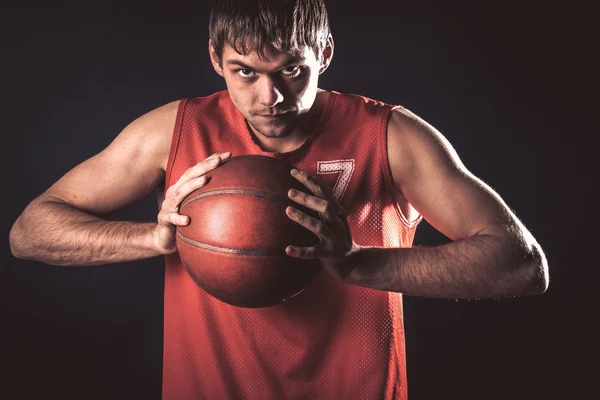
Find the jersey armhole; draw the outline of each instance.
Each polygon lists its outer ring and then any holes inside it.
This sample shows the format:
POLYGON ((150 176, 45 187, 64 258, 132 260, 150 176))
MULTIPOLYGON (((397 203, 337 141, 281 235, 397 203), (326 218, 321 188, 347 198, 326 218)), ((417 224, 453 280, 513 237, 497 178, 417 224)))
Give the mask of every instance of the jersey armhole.
POLYGON ((393 180, 388 154, 388 143, 387 130, 388 122, 392 112, 397 109, 402 109, 402 106, 394 106, 388 108, 381 119, 380 136, 380 140, 381 146, 378 147, 382 150, 381 159, 383 160, 382 167, 385 185, 394 203, 394 208, 399 218, 406 227, 410 229, 415 228, 422 219, 420 213, 417 218, 411 221, 405 216, 398 204, 396 190, 393 180))
POLYGON ((175 124, 173 132, 167 165, 165 185, 165 191, 172 185, 171 180, 171 176, 172 170, 175 160, 177 154, 178 146, 182 130, 182 127, 185 109, 188 99, 183 97, 180 102, 178 108, 175 124))

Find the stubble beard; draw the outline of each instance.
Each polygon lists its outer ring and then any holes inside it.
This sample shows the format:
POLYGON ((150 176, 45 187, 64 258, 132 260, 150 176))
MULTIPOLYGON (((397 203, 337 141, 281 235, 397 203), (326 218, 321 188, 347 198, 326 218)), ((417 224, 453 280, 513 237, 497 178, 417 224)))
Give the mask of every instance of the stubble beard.
POLYGON ((255 134, 262 136, 266 138, 273 139, 284 138, 290 135, 293 131, 296 125, 297 124, 285 124, 277 125, 273 127, 267 125, 262 127, 257 126, 249 120, 247 120, 248 125, 252 127, 255 134))

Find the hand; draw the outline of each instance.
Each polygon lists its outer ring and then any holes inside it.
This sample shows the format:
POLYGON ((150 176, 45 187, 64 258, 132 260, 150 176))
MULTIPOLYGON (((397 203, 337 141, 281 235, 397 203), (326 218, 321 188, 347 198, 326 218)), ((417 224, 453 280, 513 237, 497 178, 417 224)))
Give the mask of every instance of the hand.
POLYGON ((214 153, 206 159, 185 171, 177 182, 167 189, 158 217, 158 223, 154 231, 154 237, 155 243, 162 255, 174 253, 177 249, 176 244, 176 226, 187 226, 190 221, 188 216, 179 214, 179 208, 184 199, 195 190, 206 184, 206 178, 204 175, 208 172, 215 169, 223 160, 231 156, 230 152, 214 153))
POLYGON ((288 192, 288 196, 295 202, 319 213, 321 219, 316 219, 293 207, 287 207, 286 212, 289 218, 306 228, 319 237, 321 244, 310 247, 287 246, 286 252, 290 256, 303 259, 313 259, 318 258, 325 269, 336 278, 345 282, 352 269, 349 260, 351 255, 360 248, 353 241, 345 211, 341 205, 337 202, 332 192, 326 186, 322 186, 306 173, 293 168, 291 174, 312 192, 312 195, 292 189, 288 192))

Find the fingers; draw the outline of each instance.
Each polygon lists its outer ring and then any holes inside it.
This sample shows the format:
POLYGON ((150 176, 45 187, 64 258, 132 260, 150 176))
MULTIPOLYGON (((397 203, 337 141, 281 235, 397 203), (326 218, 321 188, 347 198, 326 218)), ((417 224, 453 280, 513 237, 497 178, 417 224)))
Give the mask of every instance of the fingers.
POLYGON ((313 259, 322 257, 323 253, 321 249, 315 246, 311 247, 307 247, 287 246, 285 251, 287 255, 297 258, 304 259, 313 259))
POLYGON ((173 186, 177 186, 181 183, 194 178, 199 177, 216 168, 220 164, 222 160, 229 158, 231 156, 231 152, 222 152, 213 154, 204 160, 200 162, 191 168, 187 170, 173 186))
POLYGON ((164 225, 170 224, 177 226, 184 226, 189 224, 189 217, 179 214, 179 209, 182 202, 189 194, 205 185, 207 181, 205 174, 214 169, 224 160, 231 156, 231 152, 223 152, 213 154, 204 160, 198 163, 186 171, 179 179, 176 183, 169 187, 165 194, 165 198, 162 204, 158 217, 159 224, 164 225))
POLYGON ((161 210, 158 215, 158 221, 159 225, 168 225, 181 226, 185 226, 189 224, 190 220, 188 216, 182 215, 176 212, 161 210))
POLYGON ((331 191, 327 186, 321 185, 315 179, 305 172, 292 168, 291 175, 308 189, 313 195, 291 188, 288 192, 288 197, 296 203, 319 213, 320 219, 314 218, 293 207, 286 207, 286 213, 289 218, 313 233, 321 239, 318 245, 310 247, 286 246, 286 255, 301 259, 321 259, 322 264, 326 259, 330 270, 333 274, 342 278, 338 269, 340 262, 352 247, 352 237, 344 208, 340 205, 331 191))
POLYGON ((325 191, 310 175, 303 171, 295 169, 291 169, 291 175, 305 186, 314 194, 317 196, 324 197, 327 195, 325 191))
POLYGON ((286 213, 290 219, 301 225, 312 232, 317 236, 322 239, 326 237, 331 233, 327 225, 322 221, 314 218, 293 207, 286 207, 286 213))
POLYGON ((327 213, 331 209, 330 203, 326 200, 319 197, 309 195, 303 192, 298 191, 294 189, 290 189, 288 192, 288 196, 294 201, 299 204, 304 206, 317 212, 323 214, 327 213))
POLYGON ((214 169, 220 164, 222 160, 229 158, 231 156, 231 152, 224 152, 222 153, 215 153, 186 171, 182 175, 177 182, 170 187, 168 189, 165 193, 165 200, 171 211, 175 211, 186 196, 206 183, 206 179, 203 175, 214 169))
POLYGON ((159 212, 158 219, 159 224, 167 224, 167 223, 178 226, 184 226, 189 224, 189 217, 179 214, 179 208, 182 200, 195 190, 203 186, 206 182, 206 177, 202 176, 188 181, 184 183, 171 193, 171 196, 165 199, 162 204, 161 211, 159 212))
POLYGON ((167 206, 170 211, 178 211, 181 207, 183 200, 193 192, 203 186, 207 183, 207 178, 204 176, 192 179, 180 185, 172 194, 168 199, 164 199, 167 201, 167 206))
POLYGON ((334 220, 341 216, 345 215, 344 209, 340 206, 327 186, 322 186, 308 174, 300 170, 292 169, 291 173, 296 179, 307 187, 314 195, 314 196, 292 189, 289 190, 288 195, 293 201, 317 212, 320 213, 323 219, 330 221, 334 220))

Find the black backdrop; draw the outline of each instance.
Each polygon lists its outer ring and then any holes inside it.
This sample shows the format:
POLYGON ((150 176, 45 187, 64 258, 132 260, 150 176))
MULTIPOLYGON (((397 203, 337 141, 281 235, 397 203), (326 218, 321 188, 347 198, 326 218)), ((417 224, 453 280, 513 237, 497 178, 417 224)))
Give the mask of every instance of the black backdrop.
MULTIPOLYGON (((356 93, 408 107, 438 128, 452 143, 468 168, 498 191, 542 245, 550 262, 551 288, 541 296, 497 300, 457 301, 406 297, 405 306, 409 388, 411 399, 576 399, 593 387, 593 362, 596 357, 591 327, 596 317, 593 292, 598 266, 593 257, 593 196, 594 149, 593 100, 591 53, 595 50, 590 13, 571 2, 568 9, 540 3, 401 2, 374 0, 362 3, 328 2, 336 49, 333 63, 321 79, 321 88, 356 93)), ((52 398, 87 399, 159 399, 161 386, 163 259, 89 268, 62 268, 13 259, 8 244, 8 230, 26 205, 72 167, 103 149, 131 120, 160 105, 185 96, 202 96, 224 88, 224 82, 211 70, 206 49, 209 4, 176 1, 169 5, 130 4, 104 2, 101 6, 64 5, 59 7, 25 5, 5 7, 0 17, 2 53, 2 166, 3 198, 0 285, 1 392, 8 399, 52 398)), ((153 196, 116 216, 120 219, 153 221, 158 210, 153 196)), ((417 233, 415 244, 441 244, 447 240, 423 222, 417 233)))

